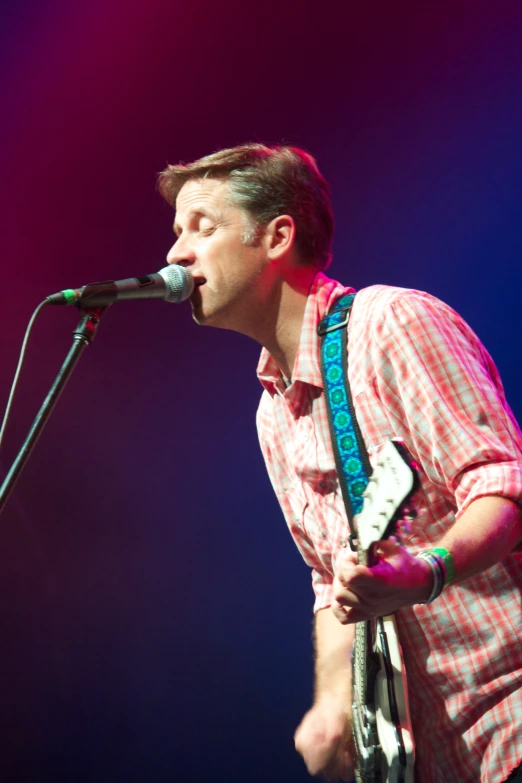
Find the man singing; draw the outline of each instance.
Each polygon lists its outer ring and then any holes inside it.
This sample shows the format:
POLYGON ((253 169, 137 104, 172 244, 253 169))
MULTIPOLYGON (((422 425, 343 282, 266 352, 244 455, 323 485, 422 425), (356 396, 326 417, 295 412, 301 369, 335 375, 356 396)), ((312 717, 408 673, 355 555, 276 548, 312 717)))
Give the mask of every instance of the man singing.
POLYGON ((498 783, 507 780, 522 781, 522 731, 522 653, 521 562, 522 435, 505 399, 499 375, 489 355, 469 326, 449 307, 426 293, 375 284, 355 295, 348 331, 349 378, 357 420, 371 461, 390 438, 401 438, 421 469, 416 504, 419 513, 402 547, 392 540, 382 545, 376 566, 358 565, 348 546, 349 530, 333 454, 320 368, 318 324, 340 296, 354 291, 323 274, 331 259, 333 224, 328 187, 313 158, 300 149, 249 144, 212 154, 190 164, 169 166, 159 175, 159 191, 175 209, 175 242, 166 259, 190 269, 197 285, 190 300, 196 323, 238 331, 255 339, 262 347, 257 373, 263 389, 257 417, 259 438, 267 469, 291 533, 313 576, 316 661, 314 702, 295 733, 295 743, 311 774, 349 781, 353 772, 347 739, 351 700, 351 654, 354 622, 395 612, 408 675, 411 718, 416 746, 415 776, 417 783, 498 783), (434 591, 434 561, 418 554, 433 549, 443 554, 447 585, 434 591))

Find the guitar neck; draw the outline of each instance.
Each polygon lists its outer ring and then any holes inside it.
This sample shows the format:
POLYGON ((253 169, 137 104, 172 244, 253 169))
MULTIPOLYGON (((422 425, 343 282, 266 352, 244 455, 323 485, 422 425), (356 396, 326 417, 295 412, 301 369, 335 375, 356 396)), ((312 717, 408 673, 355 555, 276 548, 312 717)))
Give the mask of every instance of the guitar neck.
MULTIPOLYGON (((352 659, 352 720, 355 751, 355 780, 360 783, 413 783, 414 747, 408 708, 407 687, 394 617, 383 617, 356 623, 354 648, 352 659)), ((368 486, 365 491, 363 507, 357 519, 358 563, 371 568, 375 563, 374 544, 396 533, 397 523, 405 511, 405 505, 417 487, 417 476, 401 443, 396 441, 388 441, 381 451, 368 486)))
MULTIPOLYGON (((356 622, 355 631, 355 646, 353 662, 354 663, 353 672, 353 686, 359 700, 360 704, 368 704, 368 692, 370 684, 373 679, 370 675, 373 669, 371 657, 372 646, 371 629, 371 625, 369 621, 356 622)), ((373 701, 373 694, 370 700, 373 701)))
MULTIPOLYGON (((372 660, 372 649, 373 645, 372 634, 372 626, 371 621, 362 621, 355 624, 355 646, 353 660, 353 686, 356 692, 360 704, 367 704, 373 700, 373 694, 370 698, 370 688, 373 692, 373 686, 375 671, 375 666, 372 660)), ((369 551, 359 548, 357 554, 359 563, 368 567, 370 560, 369 551)))

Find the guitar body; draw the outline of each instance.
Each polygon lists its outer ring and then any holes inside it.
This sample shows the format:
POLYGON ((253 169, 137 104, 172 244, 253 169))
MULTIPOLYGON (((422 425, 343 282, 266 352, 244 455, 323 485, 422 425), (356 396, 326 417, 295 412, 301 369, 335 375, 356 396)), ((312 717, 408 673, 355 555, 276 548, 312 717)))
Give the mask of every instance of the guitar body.
POLYGON ((395 721, 393 711, 390 707, 389 682, 386 672, 385 652, 382 648, 381 637, 377 636, 375 648, 381 665, 375 681, 376 726, 383 757, 381 760, 383 772, 382 780, 400 783, 413 783, 414 745, 408 702, 407 680, 394 615, 382 617, 383 628, 387 642, 389 659, 391 666, 398 722, 401 732, 395 730, 395 721))
MULTIPOLYGON (((353 685, 352 718, 355 755, 355 780, 359 783, 413 783, 414 755, 414 744, 408 705, 407 682, 395 619, 391 615, 356 624, 353 658, 353 685)), ((359 562, 372 565, 372 544, 394 533, 405 502, 413 493, 417 485, 417 476, 400 441, 389 441, 384 447, 365 495, 364 505, 357 523, 359 562)))

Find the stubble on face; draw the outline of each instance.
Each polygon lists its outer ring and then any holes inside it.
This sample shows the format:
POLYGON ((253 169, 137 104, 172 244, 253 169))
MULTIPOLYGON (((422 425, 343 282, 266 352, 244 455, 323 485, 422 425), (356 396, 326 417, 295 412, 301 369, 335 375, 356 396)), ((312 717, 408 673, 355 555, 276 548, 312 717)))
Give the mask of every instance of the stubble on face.
POLYGON ((179 192, 176 204, 175 230, 179 238, 181 256, 178 261, 189 267, 198 281, 204 280, 195 290, 191 298, 194 320, 201 325, 209 325, 244 332, 249 330, 248 321, 253 317, 252 308, 266 262, 260 240, 260 234, 253 220, 242 210, 232 205, 229 199, 229 187, 227 181, 212 179, 188 181, 179 192), (187 256, 183 260, 183 250, 187 256))

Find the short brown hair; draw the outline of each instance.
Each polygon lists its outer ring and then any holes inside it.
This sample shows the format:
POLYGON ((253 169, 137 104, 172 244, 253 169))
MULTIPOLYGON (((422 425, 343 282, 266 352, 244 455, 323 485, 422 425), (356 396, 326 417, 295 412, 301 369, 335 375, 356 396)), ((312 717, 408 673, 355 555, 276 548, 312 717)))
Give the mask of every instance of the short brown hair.
POLYGON ((213 178, 226 180, 229 184, 229 201, 235 206, 242 209, 251 216, 257 225, 265 225, 280 214, 288 214, 294 218, 296 226, 296 244, 301 261, 325 269, 330 262, 333 231, 333 217, 328 184, 318 169, 315 159, 304 150, 291 146, 278 146, 270 147, 257 143, 250 143, 233 148, 221 150, 188 164, 169 165, 158 176, 158 189, 169 204, 174 207, 178 193, 186 182, 193 179, 213 178))

